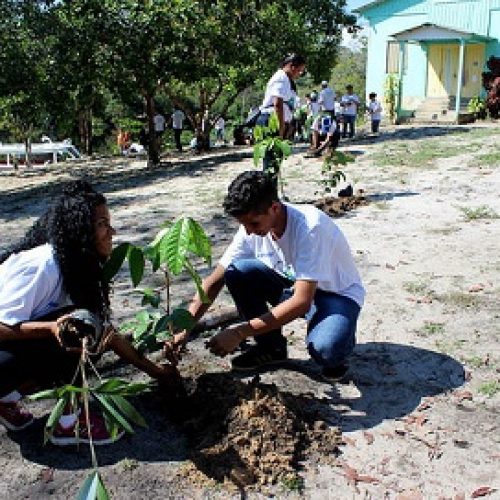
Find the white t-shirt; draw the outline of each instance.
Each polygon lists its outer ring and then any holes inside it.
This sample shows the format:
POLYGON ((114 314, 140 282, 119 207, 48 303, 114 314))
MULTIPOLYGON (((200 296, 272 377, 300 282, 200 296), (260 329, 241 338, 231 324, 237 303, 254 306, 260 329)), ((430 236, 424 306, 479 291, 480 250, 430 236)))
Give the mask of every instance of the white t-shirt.
POLYGON ((215 129, 218 130, 224 130, 225 124, 225 122, 223 118, 221 117, 219 117, 215 124, 215 129))
POLYGON ((382 107, 380 103, 376 100, 374 101, 370 101, 368 107, 370 113, 371 119, 371 120, 376 121, 380 121, 381 119, 382 107))
POLYGON ((348 243, 342 232, 329 216, 311 205, 298 205, 283 203, 287 211, 287 221, 284 234, 276 241, 269 233, 263 237, 254 234, 248 235, 242 225, 221 258, 219 263, 226 269, 233 261, 246 258, 255 258, 280 274, 294 280, 317 281, 317 287, 322 290, 334 292, 352 299, 361 306, 363 305, 365 292, 348 243))
POLYGON ((321 105, 321 109, 325 111, 334 111, 335 105, 335 92, 329 87, 325 87, 320 91, 318 99, 318 103, 321 105))
POLYGON ((165 118, 160 114, 156 114, 154 117, 154 126, 155 132, 163 132, 165 128, 165 118))
POLYGON ((359 97, 355 94, 346 94, 342 96, 341 101, 343 111, 341 112, 345 115, 354 116, 357 114, 357 107, 359 104, 359 97))
POLYGON ((295 106, 296 93, 292 89, 289 78, 285 71, 280 68, 270 79, 267 84, 264 98, 260 109, 264 112, 270 113, 274 110, 273 99, 274 97, 283 98, 284 122, 290 122, 292 118, 292 112, 295 106))
POLYGON ((172 115, 172 125, 173 129, 182 129, 183 127, 183 122, 185 118, 185 113, 181 110, 175 110, 172 115))
POLYGON ((35 320, 61 308, 73 304, 64 290, 62 276, 54 255, 53 248, 49 243, 12 255, 0 265, 0 322, 10 326, 29 320, 35 320))
POLYGON ((315 116, 316 115, 320 112, 320 105, 319 103, 315 101, 311 101, 308 106, 309 108, 309 115, 315 116))

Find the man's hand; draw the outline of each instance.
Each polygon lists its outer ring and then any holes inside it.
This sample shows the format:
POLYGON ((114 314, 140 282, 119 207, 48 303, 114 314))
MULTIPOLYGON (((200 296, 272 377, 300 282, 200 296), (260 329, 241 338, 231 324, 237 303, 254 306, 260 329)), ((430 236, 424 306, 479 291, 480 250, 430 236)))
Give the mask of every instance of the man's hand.
POLYGON ((206 344, 206 347, 214 354, 223 357, 230 353, 234 352, 239 345, 246 337, 243 327, 248 323, 239 323, 223 330, 210 339, 206 344))
POLYGON ((163 348, 163 353, 165 357, 173 366, 177 366, 178 362, 182 357, 182 353, 186 350, 185 348, 189 338, 189 334, 186 330, 174 335, 172 340, 166 341, 163 348))

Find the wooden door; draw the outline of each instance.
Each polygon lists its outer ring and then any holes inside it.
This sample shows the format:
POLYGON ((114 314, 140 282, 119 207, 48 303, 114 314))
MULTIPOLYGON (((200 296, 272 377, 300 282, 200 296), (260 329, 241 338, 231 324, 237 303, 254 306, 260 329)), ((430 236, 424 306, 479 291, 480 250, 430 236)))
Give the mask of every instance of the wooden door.
POLYGON ((459 49, 458 45, 452 44, 434 44, 429 46, 428 53, 428 70, 427 93, 428 97, 445 97, 451 95, 455 95, 457 86, 459 49))
POLYGON ((485 48, 484 44, 473 44, 465 46, 464 71, 463 78, 462 97, 471 98, 479 95, 482 87, 482 78, 481 74, 483 70, 485 48))

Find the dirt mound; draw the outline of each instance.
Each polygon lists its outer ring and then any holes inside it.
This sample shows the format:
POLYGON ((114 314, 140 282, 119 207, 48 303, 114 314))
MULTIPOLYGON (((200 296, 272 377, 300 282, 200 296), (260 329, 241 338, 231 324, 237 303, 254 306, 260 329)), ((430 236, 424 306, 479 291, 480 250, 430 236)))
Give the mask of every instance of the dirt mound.
POLYGON ((358 195, 353 196, 335 198, 337 197, 324 197, 316 201, 312 204, 332 217, 339 217, 359 206, 368 205, 368 200, 364 196, 358 195))
MULTIPOLYGON (((175 418, 181 420, 180 424, 187 435, 191 446, 191 460, 198 471, 218 482, 232 483, 240 488, 252 485, 257 488, 272 484, 297 480, 297 471, 300 467, 300 461, 306 458, 314 458, 320 461, 337 457, 341 434, 338 428, 329 426, 321 417, 321 413, 312 397, 293 395, 281 392, 273 385, 260 384, 257 377, 250 384, 233 379, 229 374, 205 374, 189 382, 188 395, 177 405, 175 418)), ((198 483, 202 479, 191 470, 185 475, 198 483)))

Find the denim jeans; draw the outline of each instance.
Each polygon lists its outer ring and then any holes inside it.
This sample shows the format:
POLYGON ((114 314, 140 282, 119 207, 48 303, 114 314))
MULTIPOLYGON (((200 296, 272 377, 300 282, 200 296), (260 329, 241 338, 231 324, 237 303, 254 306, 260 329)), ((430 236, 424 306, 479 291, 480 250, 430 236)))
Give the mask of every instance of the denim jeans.
MULTIPOLYGON (((341 363, 353 350, 355 343, 355 337, 356 325, 360 310, 359 305, 354 301, 346 297, 334 293, 317 290, 314 298, 313 305, 306 317, 308 324, 306 344, 311 357, 322 367, 334 367, 341 363)), ((293 282, 274 271, 256 259, 241 259, 231 264, 225 271, 225 282, 242 317, 247 320, 263 315, 269 310, 268 304, 274 306, 290 297, 292 293, 293 282)), ((286 338, 282 335, 281 328, 255 337, 256 343, 265 349, 277 349, 286 347, 286 338)))
POLYGON ((347 137, 347 132, 349 129, 349 136, 350 138, 354 137, 355 131, 355 124, 356 116, 354 115, 348 115, 344 114, 343 117, 343 128, 342 135, 344 138, 347 137))

